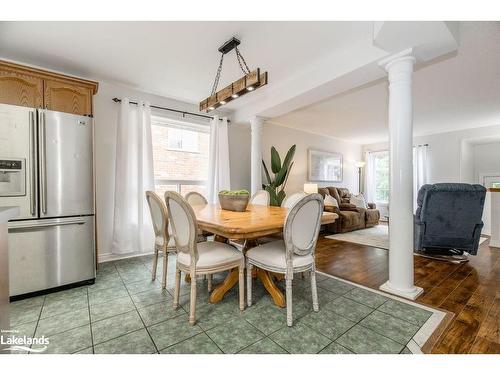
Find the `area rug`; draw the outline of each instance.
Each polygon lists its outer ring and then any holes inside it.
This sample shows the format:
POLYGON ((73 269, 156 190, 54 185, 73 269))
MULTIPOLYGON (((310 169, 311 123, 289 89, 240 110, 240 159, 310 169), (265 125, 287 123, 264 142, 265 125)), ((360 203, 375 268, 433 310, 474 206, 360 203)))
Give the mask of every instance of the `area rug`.
MULTIPOLYGON (((364 245, 375 247, 387 250, 389 249, 389 233, 387 225, 378 225, 373 227, 356 231, 326 236, 325 238, 337 240, 359 244, 364 245)), ((485 237, 480 237, 480 244, 481 244, 488 239, 485 237)))

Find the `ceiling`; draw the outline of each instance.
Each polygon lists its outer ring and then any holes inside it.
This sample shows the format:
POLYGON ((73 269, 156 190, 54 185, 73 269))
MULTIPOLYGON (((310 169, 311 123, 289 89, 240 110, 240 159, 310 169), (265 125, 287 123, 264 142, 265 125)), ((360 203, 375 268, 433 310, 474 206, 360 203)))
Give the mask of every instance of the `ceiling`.
MULTIPOLYGON (((371 41, 372 31, 372 22, 0 22, 0 56, 5 58, 94 79, 116 82, 147 92, 195 103, 209 95, 220 57, 218 47, 233 36, 241 39, 240 51, 251 69, 258 67, 269 72, 270 84, 291 76, 335 50, 341 50, 354 44, 371 41)), ((226 56, 219 86, 221 88, 243 75, 232 52, 226 56)), ((234 101, 227 106, 231 111, 243 105, 243 101, 234 101)), ((264 91, 266 86, 254 94, 264 91)))
MULTIPOLYGON (((457 52, 429 65, 419 67, 413 78, 414 112, 414 136, 485 126, 500 124, 500 22, 460 22, 460 46, 457 52)), ((273 123, 363 144, 385 141, 388 139, 387 112, 387 80, 383 79, 269 120, 273 123)))

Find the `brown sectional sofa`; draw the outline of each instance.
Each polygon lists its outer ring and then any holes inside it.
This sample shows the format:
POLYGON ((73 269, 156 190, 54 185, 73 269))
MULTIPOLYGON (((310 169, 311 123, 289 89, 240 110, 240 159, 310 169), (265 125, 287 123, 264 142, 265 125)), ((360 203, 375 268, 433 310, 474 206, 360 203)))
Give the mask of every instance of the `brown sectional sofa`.
POLYGON ((325 207, 325 211, 335 212, 339 215, 339 219, 334 223, 328 226, 328 230, 333 233, 341 233, 372 227, 379 223, 380 213, 376 208, 375 203, 368 203, 368 208, 359 208, 350 203, 351 194, 347 188, 327 187, 325 188, 319 188, 318 191, 323 197, 327 194, 331 195, 339 203, 339 208, 335 207, 325 207))

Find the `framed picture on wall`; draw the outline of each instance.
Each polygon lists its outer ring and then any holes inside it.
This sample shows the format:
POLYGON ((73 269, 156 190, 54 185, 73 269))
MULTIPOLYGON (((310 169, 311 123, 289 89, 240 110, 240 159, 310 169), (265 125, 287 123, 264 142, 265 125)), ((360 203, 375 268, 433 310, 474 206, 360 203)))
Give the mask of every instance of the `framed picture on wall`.
POLYGON ((329 182, 342 182, 343 178, 343 167, 342 154, 308 149, 308 181, 329 182))

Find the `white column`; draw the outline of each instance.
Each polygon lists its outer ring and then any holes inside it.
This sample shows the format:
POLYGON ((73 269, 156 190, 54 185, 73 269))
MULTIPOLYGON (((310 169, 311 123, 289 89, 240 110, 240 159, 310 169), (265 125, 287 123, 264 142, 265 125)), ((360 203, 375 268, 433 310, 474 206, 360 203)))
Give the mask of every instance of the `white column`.
POLYGON ((412 121, 413 117, 412 108, 412 76, 415 59, 409 50, 381 62, 388 73, 389 85, 389 128, 390 150, 390 218, 389 231, 390 235, 389 248, 389 280, 380 287, 380 289, 410 299, 416 299, 424 290, 414 285, 414 274, 413 251, 414 247, 413 230, 413 178, 412 121))
POLYGON ((490 247, 500 247, 500 191, 493 189, 489 189, 490 191, 486 194, 490 194, 491 208, 491 217, 490 221, 491 225, 491 236, 489 244, 490 247))
POLYGON ((252 195, 262 189, 262 129, 263 119, 255 115, 251 120, 251 193, 252 195))

